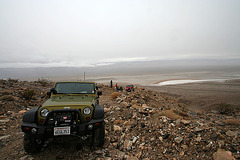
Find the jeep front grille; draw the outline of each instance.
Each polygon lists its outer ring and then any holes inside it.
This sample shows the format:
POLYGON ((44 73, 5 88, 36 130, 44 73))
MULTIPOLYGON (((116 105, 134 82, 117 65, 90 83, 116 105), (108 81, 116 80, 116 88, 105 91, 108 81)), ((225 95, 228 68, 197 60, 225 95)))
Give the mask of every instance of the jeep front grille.
POLYGON ((43 125, 48 126, 65 126, 74 124, 79 123, 83 123, 83 119, 81 114, 81 110, 73 109, 65 109, 61 110, 53 110, 50 112, 48 114, 46 118, 43 123, 43 125))

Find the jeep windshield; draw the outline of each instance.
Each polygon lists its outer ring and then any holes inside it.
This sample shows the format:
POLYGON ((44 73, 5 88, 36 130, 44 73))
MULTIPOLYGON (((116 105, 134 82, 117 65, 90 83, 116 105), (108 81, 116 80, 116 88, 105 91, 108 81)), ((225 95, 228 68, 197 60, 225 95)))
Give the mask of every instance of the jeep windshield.
POLYGON ((95 92, 95 85, 92 83, 79 83, 75 82, 77 83, 69 82, 59 82, 61 83, 56 83, 55 88, 57 94, 94 94, 95 92))

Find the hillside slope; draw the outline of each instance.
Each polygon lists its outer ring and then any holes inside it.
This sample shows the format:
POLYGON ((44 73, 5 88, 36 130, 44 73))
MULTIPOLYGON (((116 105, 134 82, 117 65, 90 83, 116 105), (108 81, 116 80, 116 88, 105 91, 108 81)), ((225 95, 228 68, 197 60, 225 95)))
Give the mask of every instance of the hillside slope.
POLYGON ((134 92, 124 92, 115 93, 114 89, 104 85, 99 84, 99 89, 104 92, 100 99, 100 103, 104 106, 105 114, 106 131, 105 144, 103 148, 92 148, 88 144, 88 140, 83 140, 80 138, 74 138, 70 137, 65 139, 59 138, 49 141, 40 153, 35 155, 27 155, 23 148, 23 134, 20 128, 23 114, 28 110, 39 105, 46 100, 45 94, 52 86, 52 82, 40 81, 32 82, 12 80, 0 80, 0 158, 5 159, 99 159, 170 159, 216 159, 224 156, 239 159, 240 143, 240 116, 239 111, 231 112, 227 114, 221 114, 217 112, 191 112, 187 110, 186 104, 182 103, 175 99, 151 90, 147 90, 143 88, 136 88, 134 92), (23 93, 30 90, 34 90, 34 95, 27 100, 23 93))

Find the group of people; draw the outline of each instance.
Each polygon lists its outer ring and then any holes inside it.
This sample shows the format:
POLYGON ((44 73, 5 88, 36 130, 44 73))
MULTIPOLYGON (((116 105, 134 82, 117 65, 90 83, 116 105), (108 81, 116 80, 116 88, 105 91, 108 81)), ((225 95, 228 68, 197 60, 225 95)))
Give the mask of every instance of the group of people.
MULTIPOLYGON (((116 87, 116 91, 120 90, 119 89, 117 82, 115 86, 116 87)), ((111 89, 113 87, 113 83, 111 79, 110 84, 111 89)))

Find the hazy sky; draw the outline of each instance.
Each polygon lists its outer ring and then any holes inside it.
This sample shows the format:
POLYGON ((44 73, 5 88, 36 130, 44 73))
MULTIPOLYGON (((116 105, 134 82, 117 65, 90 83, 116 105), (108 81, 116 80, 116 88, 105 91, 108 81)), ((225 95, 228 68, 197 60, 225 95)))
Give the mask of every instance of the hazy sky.
POLYGON ((240 58, 240 0, 123 0, 119 1, 111 0, 0 0, 0 67, 25 67, 48 66, 94 66, 103 65, 120 61, 141 61, 159 59, 181 59, 204 58, 240 58))

